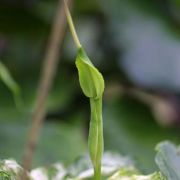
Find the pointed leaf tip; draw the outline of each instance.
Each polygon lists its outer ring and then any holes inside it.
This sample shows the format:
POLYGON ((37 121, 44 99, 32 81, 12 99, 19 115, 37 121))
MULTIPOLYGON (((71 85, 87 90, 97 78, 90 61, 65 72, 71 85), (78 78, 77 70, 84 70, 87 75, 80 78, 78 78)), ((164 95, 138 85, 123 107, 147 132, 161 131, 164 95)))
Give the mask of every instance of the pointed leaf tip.
POLYGON ((88 97, 91 98, 98 99, 101 97, 102 97, 104 90, 104 80, 102 75, 98 70, 92 63, 88 57, 85 52, 81 47, 78 51, 77 57, 76 60, 76 65, 78 70, 80 85, 84 94, 88 97))

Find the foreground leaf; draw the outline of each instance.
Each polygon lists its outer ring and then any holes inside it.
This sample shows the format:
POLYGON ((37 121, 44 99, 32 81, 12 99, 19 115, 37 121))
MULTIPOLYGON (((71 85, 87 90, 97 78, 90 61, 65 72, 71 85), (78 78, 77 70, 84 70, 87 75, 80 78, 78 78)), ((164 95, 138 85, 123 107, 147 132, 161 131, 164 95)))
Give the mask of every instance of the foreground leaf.
POLYGON ((6 159, 8 160, 0 161, 0 180, 18 180, 20 179, 20 175, 22 172, 22 167, 15 161, 11 159, 6 159))
POLYGON ((167 178, 169 180, 180 180, 180 152, 178 148, 173 144, 167 141, 166 141, 157 145, 156 149, 158 152, 155 159, 156 162, 162 172, 167 178))
MULTIPOLYGON (((90 162, 89 156, 84 156, 77 161, 72 165, 68 167, 66 167, 61 163, 57 163, 50 165, 42 167, 39 167, 30 171, 31 172, 27 172, 27 174, 30 180, 92 180, 93 176, 93 168, 91 163, 90 162)), ((119 154, 109 152, 105 152, 103 156, 102 163, 102 180, 166 180, 166 178, 160 173, 162 172, 155 172, 151 174, 147 175, 145 175, 141 174, 139 170, 135 168, 134 163, 129 157, 119 155, 119 154)), ((13 160, 3 160, 5 161, 0 161, 0 179, 5 178, 2 180, 19 180, 20 176, 20 174, 23 170, 17 162, 13 160)), ((170 179, 173 180, 175 179, 170 179)))
MULTIPOLYGON (((106 177, 106 179, 121 168, 130 168, 134 167, 134 163, 130 157, 125 156, 121 156, 120 154, 110 152, 106 152, 103 154, 102 163, 102 168, 101 166, 102 173, 102 177, 106 177)), ((71 166, 68 169, 69 178, 70 176, 73 180, 73 178, 76 177, 76 179, 88 179, 93 177, 93 169, 89 156, 84 156, 77 161, 71 166)))
POLYGON ((152 174, 148 175, 140 175, 137 170, 136 170, 132 168, 130 169, 125 168, 120 170, 119 171, 109 178, 108 180, 165 180, 165 179, 160 172, 156 172, 152 174))

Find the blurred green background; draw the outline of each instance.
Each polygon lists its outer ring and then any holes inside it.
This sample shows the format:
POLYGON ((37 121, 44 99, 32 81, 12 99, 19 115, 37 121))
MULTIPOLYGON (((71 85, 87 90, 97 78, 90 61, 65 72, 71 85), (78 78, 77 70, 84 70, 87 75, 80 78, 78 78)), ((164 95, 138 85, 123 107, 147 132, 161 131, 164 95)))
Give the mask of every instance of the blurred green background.
MULTIPOLYGON (((103 113, 104 123, 105 150, 115 151, 133 158, 142 171, 150 173, 157 168, 154 162, 154 148, 157 143, 166 139, 179 143, 180 111, 180 0, 113 0, 109 1, 97 0, 86 1, 80 0, 75 0, 72 14, 81 41, 89 56, 104 76, 106 84, 103 113)), ((14 158, 20 162, 25 144, 33 110, 41 67, 54 15, 57 5, 57 0, 0 0, 0 59, 8 68, 20 86, 24 103, 24 108, 19 110, 15 107, 11 93, 4 84, 0 82, 0 159, 14 158)), ((89 119, 89 103, 82 93, 78 81, 77 71, 75 65, 75 48, 68 29, 63 44, 61 60, 58 66, 58 72, 49 96, 48 105, 48 110, 39 141, 36 155, 33 162, 34 166, 46 165, 59 161, 68 165, 87 152, 87 139, 89 119)))

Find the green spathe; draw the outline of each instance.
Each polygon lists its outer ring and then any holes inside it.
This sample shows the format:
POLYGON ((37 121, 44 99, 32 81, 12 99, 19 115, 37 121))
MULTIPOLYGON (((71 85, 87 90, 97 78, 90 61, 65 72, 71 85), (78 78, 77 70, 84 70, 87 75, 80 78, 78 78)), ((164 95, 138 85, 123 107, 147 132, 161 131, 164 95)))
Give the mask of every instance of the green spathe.
POLYGON ((87 97, 96 99, 101 98, 104 91, 104 80, 102 74, 93 66, 92 62, 91 62, 82 47, 78 50, 78 54, 76 60, 76 65, 78 69, 80 85, 83 91, 83 92, 87 97))
POLYGON ((82 48, 79 48, 78 53, 76 60, 76 65, 78 70, 80 85, 84 94, 90 99, 91 115, 90 125, 89 132, 88 145, 90 156, 94 169, 94 180, 100 180, 101 178, 101 161, 103 153, 104 144, 103 135, 103 129, 102 108, 102 98, 104 90, 104 80, 102 74, 97 70, 89 59, 85 52, 82 48))
POLYGON ((94 66, 86 54, 82 47, 76 32, 73 22, 72 18, 65 0, 64 1, 65 7, 65 11, 71 32, 73 38, 78 50, 76 61, 76 65, 78 70, 79 78, 80 85, 83 92, 90 100, 91 112, 91 119, 90 124, 89 137, 88 141, 89 147, 90 157, 93 164, 94 170, 94 180, 100 180, 101 178, 101 160, 103 152, 103 145, 104 147, 103 139, 103 135, 102 114, 102 98, 104 90, 104 80, 102 75, 94 66))

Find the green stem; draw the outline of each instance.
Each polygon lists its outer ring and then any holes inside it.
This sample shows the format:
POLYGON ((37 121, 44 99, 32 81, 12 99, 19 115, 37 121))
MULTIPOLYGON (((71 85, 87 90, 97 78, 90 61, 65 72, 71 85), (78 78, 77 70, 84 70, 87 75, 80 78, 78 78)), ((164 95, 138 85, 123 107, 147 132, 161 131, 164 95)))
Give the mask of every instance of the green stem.
POLYGON ((97 167, 96 168, 95 170, 94 168, 94 180, 100 180, 101 178, 101 164, 97 167))
POLYGON ((82 46, 77 35, 73 21, 68 7, 66 0, 64 0, 64 3, 65 11, 67 19, 70 29, 73 39, 78 49, 80 49, 82 46))
POLYGON ((102 113, 102 97, 98 99, 90 98, 91 113, 91 117, 90 126, 88 143, 89 147, 89 151, 91 160, 94 167, 94 180, 100 180, 101 178, 101 161, 103 153, 104 144, 103 137, 103 132, 102 113))

